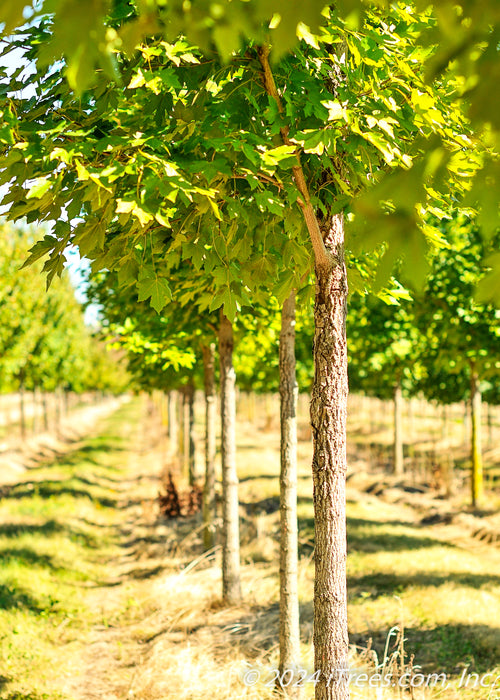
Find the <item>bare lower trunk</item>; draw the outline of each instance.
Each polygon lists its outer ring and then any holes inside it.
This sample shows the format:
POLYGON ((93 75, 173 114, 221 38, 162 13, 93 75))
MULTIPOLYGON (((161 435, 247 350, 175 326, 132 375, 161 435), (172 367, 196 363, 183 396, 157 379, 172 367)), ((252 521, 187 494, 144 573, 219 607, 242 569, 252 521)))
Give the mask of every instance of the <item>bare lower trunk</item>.
POLYGON ((188 480, 190 486, 194 485, 196 480, 195 461, 194 418, 194 403, 195 391, 194 384, 191 382, 186 388, 186 416, 187 422, 185 427, 187 431, 185 441, 187 452, 187 458, 188 480))
POLYGON ((35 436, 37 434, 39 429, 38 426, 38 404, 37 406, 38 391, 35 386, 32 393, 32 432, 35 436))
POLYGON ((471 459, 472 463, 471 468, 471 488, 472 504, 474 508, 480 505, 483 499, 483 470, 482 455, 481 432, 481 393, 479 383, 479 379, 476 373, 472 372, 471 381, 471 459))
POLYGON ((211 344, 203 347, 204 380, 205 398, 205 478, 203 496, 204 549, 211 549, 215 544, 216 527, 215 477, 216 437, 216 394, 215 371, 215 345, 211 344))
POLYGON ((314 344, 315 373, 311 404, 311 418, 313 437, 313 470, 315 526, 314 642, 315 654, 315 669, 317 673, 316 700, 345 700, 349 699, 346 573, 346 529, 345 506, 346 456, 346 412, 348 391, 346 333, 345 329, 347 282, 344 258, 344 227, 342 214, 332 217, 329 229, 322 232, 327 250, 333 255, 330 265, 316 265, 315 329, 314 344))
POLYGON ((465 445, 468 446, 469 442, 469 438, 471 433, 470 418, 471 420, 470 411, 470 403, 466 399, 463 404, 463 430, 465 445))
POLYGON ((24 439, 26 436, 26 421, 25 398, 25 393, 24 384, 25 383, 21 382, 19 390, 20 408, 20 425, 21 437, 24 439))
POLYGON ((43 427, 45 431, 49 431, 49 426, 48 405, 47 396, 46 392, 42 391, 41 396, 41 400, 43 412, 43 427))
POLYGON ((400 381, 398 381, 394 389, 394 473, 397 475, 403 475, 404 471, 403 450, 403 436, 402 425, 403 403, 402 390, 400 381))
POLYGON ((221 311, 219 338, 221 409, 221 452, 223 489, 222 500, 223 534, 222 543, 222 561, 223 601, 229 604, 235 604, 241 601, 239 538, 239 517, 238 484, 236 468, 235 421, 236 412, 235 391, 235 373, 232 360, 233 348, 233 335, 232 324, 221 311))
POLYGON ((61 389, 57 388, 55 391, 55 420, 56 430, 58 434, 61 427, 61 417, 62 407, 61 409, 62 398, 61 389))
POLYGON ((490 404, 488 404, 487 409, 487 414, 488 436, 488 447, 491 447, 493 444, 493 406, 490 404))
POLYGON ((174 455, 178 455, 179 432, 178 425, 178 412, 177 408, 178 398, 178 391, 173 390, 169 392, 168 409, 168 432, 170 440, 170 450, 174 455))
POLYGON ((187 387, 184 387, 182 398, 182 468, 182 472, 186 480, 189 481, 189 450, 190 446, 189 429, 189 399, 187 387))
MULTIPOLYGON (((280 385, 281 464, 280 479, 280 623, 279 642, 280 646, 279 677, 284 678, 284 672, 288 669, 297 669, 300 665, 300 640, 299 617, 298 580, 297 486, 297 411, 298 389, 296 378, 295 339, 295 295, 293 291, 283 305, 281 317, 281 327, 279 353, 280 385)), ((299 696, 299 687, 292 682, 287 684, 286 691, 291 697, 299 696)))

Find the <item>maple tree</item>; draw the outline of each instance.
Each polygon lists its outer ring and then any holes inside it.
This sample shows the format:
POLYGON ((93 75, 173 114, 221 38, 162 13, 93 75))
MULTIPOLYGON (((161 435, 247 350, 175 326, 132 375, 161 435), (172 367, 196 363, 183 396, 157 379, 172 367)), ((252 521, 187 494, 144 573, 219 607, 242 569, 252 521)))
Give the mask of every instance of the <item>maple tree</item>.
POLYGON ((253 304, 271 291, 282 303, 314 265, 316 278, 315 329, 315 374, 311 409, 314 443, 313 465, 316 535, 315 638, 318 698, 347 697, 347 636, 345 582, 345 409, 347 390, 345 323, 346 279, 344 222, 354 214, 369 221, 369 229, 352 228, 347 252, 380 251, 379 279, 388 277, 396 258, 407 275, 423 282, 428 242, 442 233, 423 216, 430 210, 438 214, 454 194, 483 202, 483 230, 491 234, 499 212, 485 197, 497 174, 495 119, 491 110, 468 113, 481 126, 473 132, 460 106, 467 106, 468 90, 488 99, 475 80, 495 64, 494 8, 478 17, 478 35, 468 32, 468 7, 449 21, 398 3, 383 9, 369 7, 356 19, 357 2, 351 2, 345 15, 310 4, 317 17, 298 25, 279 3, 275 7, 282 20, 270 33, 254 3, 245 3, 249 19, 237 18, 239 3, 221 3, 221 17, 211 17, 212 6, 184 15, 175 4, 149 5, 151 12, 139 14, 129 3, 117 3, 109 14, 90 13, 85 25, 103 40, 86 53, 91 32, 82 32, 76 54, 58 28, 65 8, 77 13, 76 3, 62 3, 55 15, 42 15, 22 32, 9 37, 6 51, 21 50, 38 68, 29 79, 34 96, 22 95, 27 81, 14 77, 1 104, 3 114, 1 176, 9 186, 9 217, 57 221, 51 233, 33 249, 32 260, 49 255, 44 267, 50 279, 63 268, 65 246, 73 242, 100 267, 116 270, 121 282, 136 283, 139 295, 160 311, 173 297, 169 279, 184 258, 211 277, 211 286, 187 282, 174 292, 180 304, 196 303, 201 310, 223 308, 225 317, 232 321, 239 307, 253 304), (133 53, 109 53, 122 41, 131 48, 152 29, 147 18, 162 22, 162 11, 169 13, 175 37, 148 36, 133 53), (419 39, 455 25, 460 43, 422 44, 419 39), (238 36, 228 49, 228 17, 254 38, 237 51, 238 36), (269 45, 278 46, 281 31, 294 49, 273 62, 269 45), (226 50, 226 64, 209 51, 204 55, 193 43, 206 47, 210 37, 226 50), (420 68, 424 62, 439 78, 428 85, 420 68), (108 72, 91 72, 95 58, 108 62, 108 72), (477 61, 472 61, 478 38, 485 43, 477 61), (122 86, 110 81, 109 70, 118 70, 122 86), (333 668, 338 672, 337 684, 326 685, 333 668), (66 53, 64 82, 57 62, 66 53), (176 31, 186 28, 186 38, 178 41, 176 31), (446 69, 452 56, 455 60, 452 72, 446 69))

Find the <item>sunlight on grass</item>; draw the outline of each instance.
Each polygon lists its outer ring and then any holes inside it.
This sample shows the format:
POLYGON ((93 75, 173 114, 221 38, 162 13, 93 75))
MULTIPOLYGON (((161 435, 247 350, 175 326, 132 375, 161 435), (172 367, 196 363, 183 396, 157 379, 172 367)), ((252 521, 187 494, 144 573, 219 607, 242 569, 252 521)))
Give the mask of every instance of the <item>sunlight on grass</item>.
MULTIPOLYGON (((0 653, 1 663, 0 698, 40 700, 66 697, 59 690, 65 677, 70 677, 74 667, 75 647, 79 646, 86 630, 95 622, 94 612, 86 606, 86 586, 105 580, 107 574, 105 566, 117 545, 105 527, 117 517, 112 507, 116 502, 115 466, 121 455, 108 450, 102 438, 89 438, 84 447, 61 457, 52 465, 37 467, 31 471, 32 480, 14 486, 7 490, 0 506, 0 555, 2 562, 0 573, 0 653)), ((126 405, 119 414, 108 420, 106 426, 117 446, 122 439, 113 435, 135 408, 126 405)))

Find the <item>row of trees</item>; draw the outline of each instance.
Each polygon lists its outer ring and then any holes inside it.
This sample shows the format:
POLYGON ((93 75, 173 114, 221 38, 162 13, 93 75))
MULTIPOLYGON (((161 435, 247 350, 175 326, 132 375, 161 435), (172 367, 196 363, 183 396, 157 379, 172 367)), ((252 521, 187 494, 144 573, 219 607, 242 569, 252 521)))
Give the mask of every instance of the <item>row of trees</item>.
MULTIPOLYGON (((213 548, 215 528, 215 433, 216 377, 220 383, 223 462, 227 473, 223 474, 223 596, 228 603, 240 600, 237 489, 234 447, 234 367, 241 389, 259 392, 280 390, 281 398, 281 582, 281 620, 280 644, 283 669, 291 667, 299 658, 296 574, 297 562, 295 490, 296 413, 298 388, 310 392, 313 368, 310 350, 313 340, 313 318, 306 288, 297 311, 293 294, 286 300, 281 309, 275 300, 239 313, 236 324, 230 324, 225 314, 207 313, 201 316, 195 307, 184 307, 172 302, 160 316, 144 302, 137 302, 133 288, 121 289, 114 273, 107 272, 92 276, 89 289, 93 301, 99 304, 107 335, 128 354, 131 368, 144 389, 161 389, 169 393, 170 430, 178 423, 173 415, 175 389, 184 399, 184 453, 186 460, 186 476, 192 484, 194 476, 191 448, 193 389, 205 387, 205 464, 203 513, 206 549, 213 548), (215 365, 215 346, 219 343, 219 373, 215 365)), ((493 305, 476 301, 473 293, 486 274, 483 245, 473 220, 459 215, 442 223, 449 241, 455 244, 437 249, 430 261, 430 274, 423 289, 410 295, 399 282, 380 291, 380 296, 353 294, 348 305, 347 326, 350 339, 350 382, 354 390, 382 398, 395 397, 396 439, 395 470, 402 471, 401 398, 419 395, 445 404, 470 399, 473 370, 480 370, 489 401, 498 403, 500 315, 493 305)), ((473 435, 474 455, 472 477, 474 506, 482 499, 476 428, 473 435)), ((171 433, 174 445, 178 439, 171 433)))
POLYGON ((384 295, 385 299, 352 297, 347 320, 350 343, 350 388, 383 399, 394 398, 394 472, 403 474, 402 398, 420 395, 443 406, 468 400, 471 405, 471 500, 474 507, 483 501, 481 442, 481 398, 493 405, 500 403, 500 313, 494 303, 478 300, 476 290, 481 290, 485 277, 485 247, 474 220, 463 215, 456 215, 441 224, 449 245, 436 251, 431 260, 430 273, 423 289, 410 294, 400 285, 384 295))
MULTIPOLYGON (((499 404, 500 336, 500 315, 494 304, 477 300, 474 295, 486 276, 484 245, 473 218, 458 214, 441 223, 449 245, 436 251, 430 260, 430 271, 424 289, 411 293, 395 280, 393 287, 381 290, 379 296, 352 294, 349 300, 347 317, 350 389, 383 399, 394 398, 394 472, 403 474, 402 397, 422 396, 443 406, 467 400, 474 409, 472 413, 471 497, 474 507, 482 501, 480 398, 493 405, 499 404)), ((168 314, 159 317, 137 302, 132 294, 117 293, 117 280, 99 277, 93 281, 94 299, 100 305, 112 335, 128 353, 131 366, 145 388, 181 388, 192 409, 193 386, 203 388, 203 368, 207 350, 214 341, 217 319, 215 315, 203 317, 171 305, 168 314)), ((236 352, 234 361, 239 388, 253 392, 276 392, 279 388, 279 359, 276 351, 280 334, 280 316, 278 304, 269 302, 265 306, 254 308, 251 314, 240 314, 235 329, 236 352)), ((313 370, 311 351, 314 327, 306 293, 299 305, 295 341, 296 370, 299 391, 310 392, 313 370)))
POLYGON ((0 389, 1 393, 20 392, 20 421, 23 434, 26 428, 25 391, 36 392, 42 396, 44 423, 47 423, 46 394, 59 391, 81 393, 91 391, 120 393, 126 388, 127 376, 124 369, 106 350, 104 344, 92 335, 84 320, 84 310, 75 297, 74 288, 66 274, 45 292, 40 266, 30 266, 21 270, 30 249, 41 234, 34 229, 19 227, 3 222, 0 226, 0 274, 2 281, 0 292, 0 389))
MULTIPOLYGON (((50 280, 63 268, 65 247, 72 242, 93 260, 94 270, 106 269, 159 311, 175 300, 182 310, 197 307, 199 316, 215 312, 221 371, 223 507, 223 588, 226 601, 239 600, 234 420, 233 321, 241 310, 265 305, 270 296, 288 309, 282 315, 283 345, 292 340, 294 297, 314 271, 316 294, 314 317, 314 372, 311 413, 314 446, 313 471, 316 530, 314 616, 316 698, 348 698, 345 516, 347 349, 345 330, 347 288, 346 261, 357 274, 358 285, 365 288, 370 271, 377 265, 379 280, 387 280, 397 260, 405 276, 422 283, 429 246, 441 244, 444 238, 425 216, 466 196, 483 205, 482 231, 489 236, 498 224, 498 207, 485 194, 484 182, 496 182, 495 154, 497 117, 477 81, 488 75, 498 46, 494 5, 472 13, 473 2, 457 7, 443 0, 436 19, 424 4, 392 3, 390 7, 363 5, 354 0, 338 9, 311 2, 295 13, 281 2, 261 2, 211 4, 137 3, 119 0, 92 14, 82 3, 83 22, 76 21, 79 3, 59 3, 54 13, 42 3, 33 6, 29 24, 13 32, 21 17, 18 6, 8 2, 6 52, 20 51, 34 66, 30 75, 13 74, 1 99, 2 118, 0 167, 10 218, 57 221, 51 233, 34 247, 31 260, 49 254, 45 267, 50 280), (346 257, 345 222, 355 214, 370 221, 369 229, 351 228, 346 257), (481 109, 469 109, 470 94, 481 97, 481 109), (435 80, 426 83, 423 64, 435 80), (93 74, 95 60, 105 69, 93 74)), ((281 380, 284 423, 294 418, 284 351, 281 380)))

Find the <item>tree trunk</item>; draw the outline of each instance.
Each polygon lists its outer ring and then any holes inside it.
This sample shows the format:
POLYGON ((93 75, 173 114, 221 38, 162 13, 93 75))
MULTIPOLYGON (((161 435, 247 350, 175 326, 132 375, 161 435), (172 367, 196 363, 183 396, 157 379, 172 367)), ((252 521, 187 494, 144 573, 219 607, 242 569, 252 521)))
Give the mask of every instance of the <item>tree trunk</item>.
POLYGON ((190 381, 186 388, 187 418, 187 439, 186 437, 187 453, 188 479, 190 486, 193 486, 196 480, 195 457, 195 449, 194 430, 195 424, 194 407, 195 389, 193 381, 190 381))
POLYGON ((487 414, 488 436, 488 447, 493 447, 493 407, 490 403, 487 406, 487 414))
POLYGON ((55 388, 55 423, 56 433, 59 434, 61 427, 61 409, 62 397, 60 388, 55 388))
POLYGON ((190 422, 189 391, 188 387, 184 387, 182 395, 182 472, 188 483, 190 476, 189 471, 190 463, 189 465, 190 447, 190 436, 189 432, 190 422))
POLYGON ((466 400, 463 403, 463 421, 464 441, 466 446, 468 446, 471 427, 469 423, 471 417, 470 414, 470 407, 471 403, 466 400))
MULTIPOLYGON (((345 509, 347 396, 348 392, 346 334, 345 328, 347 285, 344 248, 344 222, 342 214, 334 215, 321 226, 313 207, 298 154, 297 163, 292 169, 295 184, 301 196, 298 200, 310 237, 314 253, 316 281, 314 356, 315 370, 311 403, 311 421, 313 437, 313 493, 315 520, 314 644, 315 650, 316 700, 349 700, 346 571, 346 524, 345 509)), ((267 93, 275 99, 280 113, 284 111, 269 62, 270 46, 258 46, 258 54, 263 72, 263 82, 267 93)), ((288 126, 280 129, 283 142, 289 145, 288 126)))
POLYGON ((19 389, 20 409, 20 426, 21 436, 23 440, 26 436, 26 421, 25 398, 25 390, 23 381, 21 381, 19 389))
POLYGON ((471 375, 471 474, 471 486, 472 506, 476 507, 480 505, 483 499, 483 468, 482 457, 481 434, 481 394, 478 375, 473 371, 471 375))
POLYGON ((47 394, 44 390, 41 393, 41 400, 43 411, 43 429, 48 432, 49 429, 49 422, 48 407, 47 394))
POLYGON ((221 408, 221 453, 223 492, 222 497, 222 513, 223 521, 222 544, 222 562, 223 600, 228 604, 237 604, 241 600, 239 537, 239 517, 238 484, 236 468, 235 421, 236 412, 235 397, 235 373, 232 360, 233 348, 233 334, 232 325, 221 309, 219 337, 221 408))
POLYGON ((169 392, 168 409, 168 432, 170 440, 170 448, 173 454, 177 456, 178 450, 178 444, 179 436, 177 414, 177 408, 178 392, 173 390, 169 392))
POLYGON ((37 403, 38 391, 36 387, 34 387, 32 393, 32 431, 33 435, 37 434, 39 429, 38 426, 38 407, 37 403))
POLYGON ((340 214, 333 217, 327 230, 322 231, 324 243, 331 256, 330 265, 316 263, 316 286, 314 351, 315 373, 312 392, 311 417, 313 440, 313 491, 315 522, 314 646, 315 650, 315 669, 319 677, 316 686, 316 700, 345 700, 349 698, 346 572, 346 526, 345 503, 346 459, 346 423, 348 384, 347 377, 346 314, 347 281, 344 257, 344 217, 340 214))
POLYGON ((203 536, 205 551, 214 547, 216 530, 215 523, 216 516, 215 483, 216 432, 216 393, 215 370, 215 345, 211 344, 203 347, 204 380, 205 398, 205 478, 203 494, 203 514, 204 532, 203 536))
MULTIPOLYGON (((280 648, 279 677, 283 679, 283 674, 289 669, 293 670, 300 667, 300 639, 299 616, 298 581, 297 484, 297 412, 298 390, 296 377, 295 340, 295 292, 292 292, 283 305, 281 316, 281 325, 279 353, 280 408, 281 443, 280 498, 280 621, 279 642, 280 648)), ((285 688, 290 697, 298 697, 300 689, 291 682, 285 688)))
POLYGON ((403 418, 403 401, 401 383, 399 379, 394 388, 394 474, 400 476, 404 474, 403 438, 402 422, 403 418))

